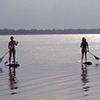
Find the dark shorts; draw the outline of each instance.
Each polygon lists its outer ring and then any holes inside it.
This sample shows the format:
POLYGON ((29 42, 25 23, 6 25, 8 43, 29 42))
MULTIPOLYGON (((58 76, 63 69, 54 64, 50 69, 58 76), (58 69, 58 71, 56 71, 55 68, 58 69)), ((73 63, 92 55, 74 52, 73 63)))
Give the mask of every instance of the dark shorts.
POLYGON ((9 50, 12 52, 13 52, 16 50, 14 49, 9 50))
POLYGON ((82 54, 87 54, 87 51, 83 49, 82 50, 82 54))
POLYGON ((9 52, 11 55, 12 53, 15 54, 15 49, 11 49, 9 52))

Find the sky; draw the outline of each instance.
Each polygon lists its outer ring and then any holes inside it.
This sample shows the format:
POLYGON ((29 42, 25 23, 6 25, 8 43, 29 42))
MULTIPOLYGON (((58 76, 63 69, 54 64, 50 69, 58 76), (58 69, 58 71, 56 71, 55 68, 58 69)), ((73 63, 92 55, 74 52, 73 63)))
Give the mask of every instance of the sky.
POLYGON ((86 29, 96 28, 100 28, 100 0, 0 0, 0 29, 21 29, 83 29, 88 28, 86 29))

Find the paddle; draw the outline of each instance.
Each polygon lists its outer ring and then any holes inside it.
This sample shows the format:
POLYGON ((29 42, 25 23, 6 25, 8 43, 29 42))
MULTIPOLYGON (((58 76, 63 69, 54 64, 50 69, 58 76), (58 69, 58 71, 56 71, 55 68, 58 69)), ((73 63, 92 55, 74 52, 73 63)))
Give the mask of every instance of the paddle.
MULTIPOLYGON (((96 60, 99 60, 100 58, 96 56, 90 52, 88 51, 90 54, 94 56, 96 60)), ((85 50, 87 49, 81 48, 85 50)))
MULTIPOLYGON (((0 58, 0 63, 1 63, 3 59, 9 52, 9 50, 4 54, 5 55, 0 58)), ((14 47, 13 45, 11 49, 14 47)))
POLYGON ((2 62, 3 58, 7 55, 9 51, 8 51, 4 54, 5 55, 0 58, 0 64, 2 62))
POLYGON ((96 60, 99 60, 100 58, 96 56, 90 52, 88 51, 90 54, 94 56, 96 60))

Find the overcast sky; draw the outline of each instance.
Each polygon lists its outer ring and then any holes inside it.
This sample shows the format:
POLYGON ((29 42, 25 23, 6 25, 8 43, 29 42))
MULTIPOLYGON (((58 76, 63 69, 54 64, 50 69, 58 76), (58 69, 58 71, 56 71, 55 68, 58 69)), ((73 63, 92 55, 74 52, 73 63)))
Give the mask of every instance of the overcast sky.
POLYGON ((12 29, 65 29, 74 28, 72 29, 83 28, 100 28, 100 0, 0 0, 0 29, 5 29, 3 28, 12 29))

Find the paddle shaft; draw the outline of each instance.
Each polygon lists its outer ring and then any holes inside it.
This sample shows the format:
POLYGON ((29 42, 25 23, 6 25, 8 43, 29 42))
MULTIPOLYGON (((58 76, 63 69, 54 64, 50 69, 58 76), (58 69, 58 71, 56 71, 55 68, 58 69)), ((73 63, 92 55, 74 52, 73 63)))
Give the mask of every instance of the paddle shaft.
MULTIPOLYGON (((9 49, 4 55, 3 58, 9 53, 9 49)), ((13 49, 14 46, 13 45, 11 49, 13 49)))
MULTIPOLYGON (((1 63, 3 59, 9 52, 9 49, 0 59, 0 63, 1 63)), ((12 49, 14 46, 11 48, 12 49)))
POLYGON ((95 56, 95 55, 88 51, 91 55, 95 56))

